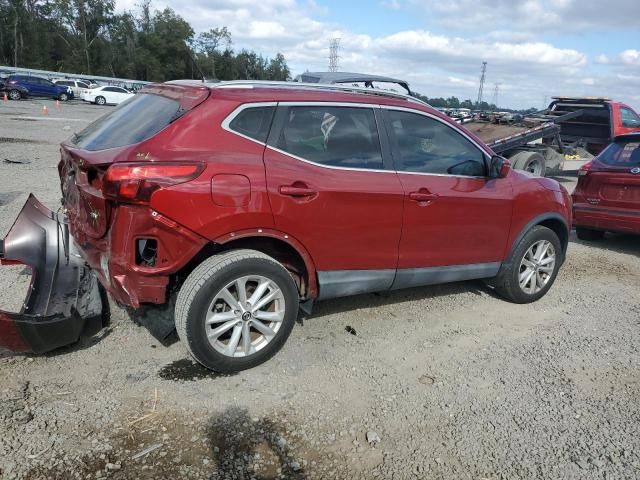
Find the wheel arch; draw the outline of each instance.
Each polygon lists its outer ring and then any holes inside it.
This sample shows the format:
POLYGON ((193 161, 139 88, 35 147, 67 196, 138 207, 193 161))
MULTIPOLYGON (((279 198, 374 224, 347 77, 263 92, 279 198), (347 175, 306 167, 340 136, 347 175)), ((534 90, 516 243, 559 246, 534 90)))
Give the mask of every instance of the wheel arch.
POLYGON ((208 243, 178 274, 179 277, 185 277, 200 263, 211 256, 222 252, 239 249, 248 249, 255 250, 270 256, 282 264, 292 275, 297 286, 302 299, 315 299, 318 294, 318 288, 316 268, 311 256, 300 242, 288 235, 278 231, 267 229, 253 230, 230 233, 208 243))
POLYGON ((568 245, 570 229, 565 219, 558 213, 546 213, 535 217, 531 220, 523 227, 510 246, 506 264, 511 261, 511 257, 517 246, 525 235, 533 228, 538 225, 546 227, 552 230, 559 238, 562 248, 562 261, 564 262, 568 245))

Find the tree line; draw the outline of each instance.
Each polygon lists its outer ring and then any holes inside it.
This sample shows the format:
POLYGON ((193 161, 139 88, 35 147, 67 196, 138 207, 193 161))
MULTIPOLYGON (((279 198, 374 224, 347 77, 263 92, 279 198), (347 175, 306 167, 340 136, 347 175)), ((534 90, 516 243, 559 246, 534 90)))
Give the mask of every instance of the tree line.
POLYGON ((0 0, 0 64, 18 67, 70 72, 89 75, 101 75, 157 82, 182 78, 274 80, 286 80, 290 78, 290 71, 284 56, 279 53, 273 58, 267 58, 253 51, 244 50, 234 51, 231 34, 226 27, 213 28, 197 35, 187 21, 170 8, 155 11, 150 0, 143 0, 136 10, 115 13, 115 0, 0 0))

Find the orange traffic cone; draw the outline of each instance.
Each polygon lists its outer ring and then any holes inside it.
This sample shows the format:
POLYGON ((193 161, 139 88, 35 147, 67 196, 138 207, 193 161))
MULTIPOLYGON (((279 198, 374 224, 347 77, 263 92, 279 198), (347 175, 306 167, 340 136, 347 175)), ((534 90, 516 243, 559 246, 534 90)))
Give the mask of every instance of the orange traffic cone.
POLYGON ((45 116, 48 115, 48 109, 46 105, 43 105, 42 114, 43 115, 45 116))
POLYGON ((4 92, 3 101, 7 102, 8 101, 8 97, 6 92, 4 92))
POLYGON ((60 104, 59 100, 56 100, 56 105, 55 103, 56 108, 60 108, 60 104))

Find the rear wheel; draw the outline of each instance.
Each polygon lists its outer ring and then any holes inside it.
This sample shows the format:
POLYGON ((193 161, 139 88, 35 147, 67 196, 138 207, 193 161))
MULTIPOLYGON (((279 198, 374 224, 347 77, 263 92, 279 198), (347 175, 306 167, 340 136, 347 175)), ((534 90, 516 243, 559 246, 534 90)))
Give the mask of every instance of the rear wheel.
POLYGON ((106 105, 106 101, 105 97, 101 96, 97 96, 99 97, 96 97, 95 102, 97 105, 106 105))
POLYGON ((19 90, 13 89, 9 91, 8 96, 11 100, 20 100, 22 96, 19 90))
POLYGON ((177 333, 193 357, 207 368, 224 373, 231 373, 254 367, 266 361, 278 352, 288 338, 297 318, 299 297, 297 288, 289 272, 275 259, 254 250, 235 250, 208 258, 191 273, 183 285, 177 297, 175 316, 177 333))
POLYGON ((600 230, 596 230, 585 228, 580 227, 576 228, 576 236, 581 240, 588 241, 594 241, 602 239, 604 236, 605 232, 600 230))
POLYGON ((512 255, 508 265, 500 274, 494 283, 497 292, 504 297, 516 303, 529 303, 539 299, 546 294, 554 282, 562 261, 562 248, 557 235, 551 229, 538 225, 529 231, 518 244, 512 255))
POLYGON ((544 156, 537 152, 533 152, 523 151, 515 154, 509 159, 515 169, 526 171, 534 175, 544 177, 546 168, 544 156))

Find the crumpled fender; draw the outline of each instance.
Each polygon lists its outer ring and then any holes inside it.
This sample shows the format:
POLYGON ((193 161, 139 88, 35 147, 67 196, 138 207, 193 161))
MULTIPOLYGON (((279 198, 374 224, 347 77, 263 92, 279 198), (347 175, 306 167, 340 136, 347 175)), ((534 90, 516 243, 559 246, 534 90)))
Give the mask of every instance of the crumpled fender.
POLYGON ((4 240, 0 241, 0 263, 4 265, 23 264, 31 269, 31 283, 21 311, 17 313, 0 310, 0 347, 16 352, 43 353, 75 342, 83 335, 93 335, 108 323, 108 305, 105 294, 97 279, 80 255, 69 232, 65 218, 49 210, 31 194, 4 240))

